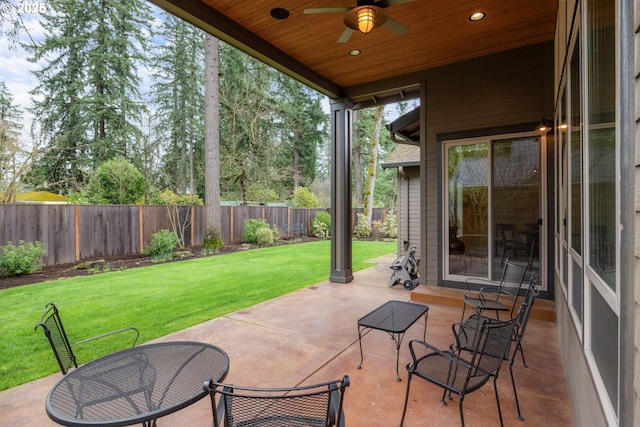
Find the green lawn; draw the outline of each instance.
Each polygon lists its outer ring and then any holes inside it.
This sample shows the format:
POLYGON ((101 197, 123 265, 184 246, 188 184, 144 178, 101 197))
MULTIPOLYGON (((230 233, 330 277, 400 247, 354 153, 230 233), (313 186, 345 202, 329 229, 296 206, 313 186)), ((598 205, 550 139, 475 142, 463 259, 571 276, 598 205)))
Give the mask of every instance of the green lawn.
MULTIPOLYGON (((0 329, 0 391, 56 372, 58 368, 42 330, 33 330, 48 302, 54 302, 58 307, 71 342, 127 326, 134 326, 140 330, 139 344, 301 288, 327 280, 330 272, 330 241, 315 242, 258 249, 198 259, 40 283, 0 291, 0 311, 4 316, 0 329)), ((369 266, 366 260, 396 251, 396 242, 353 241, 353 270, 358 271, 369 266)), ((113 339, 105 339, 79 347, 76 355, 82 363, 106 353, 126 346, 124 334, 119 334, 113 339)))

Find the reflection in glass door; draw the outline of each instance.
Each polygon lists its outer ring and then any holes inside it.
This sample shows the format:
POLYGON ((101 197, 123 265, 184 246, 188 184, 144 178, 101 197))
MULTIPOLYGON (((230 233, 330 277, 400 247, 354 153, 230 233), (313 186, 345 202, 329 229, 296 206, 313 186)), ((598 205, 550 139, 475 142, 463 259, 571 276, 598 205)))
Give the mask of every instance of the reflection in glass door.
POLYGON ((446 175, 445 215, 447 251, 445 271, 453 275, 499 279, 504 261, 509 259, 539 270, 540 227, 538 221, 540 217, 540 149, 538 136, 514 138, 467 142, 460 141, 445 143, 446 175))

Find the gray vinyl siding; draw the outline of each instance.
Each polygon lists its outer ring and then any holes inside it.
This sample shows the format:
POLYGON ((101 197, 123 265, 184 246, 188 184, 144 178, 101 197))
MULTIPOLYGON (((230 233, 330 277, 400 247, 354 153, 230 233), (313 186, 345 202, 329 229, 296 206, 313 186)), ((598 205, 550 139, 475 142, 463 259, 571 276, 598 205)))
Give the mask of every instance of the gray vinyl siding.
POLYGON ((400 257, 405 254, 405 242, 407 247, 416 246, 416 257, 420 257, 420 190, 419 167, 403 167, 404 176, 398 172, 398 214, 397 218, 398 224, 398 253, 400 257))
POLYGON ((416 257, 421 258, 420 243, 420 189, 419 168, 415 167, 416 168, 411 168, 409 174, 410 178, 408 182, 409 190, 408 192, 409 196, 408 204, 409 228, 409 246, 416 246, 416 257))
POLYGON ((635 156, 634 160, 635 166, 635 198, 634 203, 635 231, 634 240, 635 244, 634 257, 634 269, 635 275, 633 281, 633 288, 631 292, 634 296, 632 305, 630 303, 631 313, 626 315, 632 318, 631 322, 631 328, 634 332, 634 342, 633 365, 635 368, 635 374, 633 378, 634 399, 632 411, 633 413, 633 419, 636 424, 640 423, 640 276, 640 164, 640 112, 638 102, 640 99, 640 26, 638 26, 640 19, 640 1, 636 0, 632 3, 635 14, 635 30, 633 46, 633 50, 635 54, 634 72, 635 78, 635 91, 634 95, 635 103, 635 156))

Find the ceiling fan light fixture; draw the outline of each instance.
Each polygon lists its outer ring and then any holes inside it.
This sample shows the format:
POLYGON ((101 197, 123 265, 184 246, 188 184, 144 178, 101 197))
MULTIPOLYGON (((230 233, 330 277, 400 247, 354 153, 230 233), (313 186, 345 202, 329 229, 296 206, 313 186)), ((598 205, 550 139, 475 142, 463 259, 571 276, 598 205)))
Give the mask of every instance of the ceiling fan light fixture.
POLYGON ((483 12, 477 12, 470 15, 469 20, 473 22, 479 21, 485 18, 486 14, 483 12))
POLYGON ((376 14, 374 9, 366 6, 359 9, 357 13, 358 28, 362 33, 366 34, 373 30, 375 23, 375 16, 376 14))
POLYGON ((363 6, 359 6, 354 8, 347 13, 344 18, 344 23, 348 28, 359 31, 364 34, 370 33, 374 29, 384 24, 387 19, 387 14, 385 10, 377 6, 369 5, 365 5, 363 6))

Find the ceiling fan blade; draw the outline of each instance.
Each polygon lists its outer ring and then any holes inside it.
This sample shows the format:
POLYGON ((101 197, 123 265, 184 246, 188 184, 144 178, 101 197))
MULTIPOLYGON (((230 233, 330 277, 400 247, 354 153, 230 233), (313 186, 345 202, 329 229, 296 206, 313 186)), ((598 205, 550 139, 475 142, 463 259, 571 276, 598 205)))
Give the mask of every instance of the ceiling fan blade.
POLYGON ((408 3, 415 1, 416 0, 380 0, 374 4, 378 6, 384 8, 397 5, 408 3))
POLYGON ((396 34, 396 35, 401 36, 405 34, 408 30, 408 28, 397 21, 389 17, 386 21, 383 26, 387 28, 396 34))
POLYGON ((351 28, 346 28, 345 30, 337 41, 337 43, 341 43, 342 44, 347 43, 351 36, 354 31, 355 30, 349 29, 351 28))
POLYGON ((351 10, 353 8, 349 7, 338 7, 334 8, 311 8, 305 9, 303 10, 303 14, 318 14, 322 13, 343 12, 347 12, 351 10))

